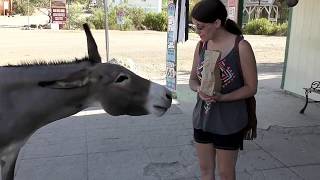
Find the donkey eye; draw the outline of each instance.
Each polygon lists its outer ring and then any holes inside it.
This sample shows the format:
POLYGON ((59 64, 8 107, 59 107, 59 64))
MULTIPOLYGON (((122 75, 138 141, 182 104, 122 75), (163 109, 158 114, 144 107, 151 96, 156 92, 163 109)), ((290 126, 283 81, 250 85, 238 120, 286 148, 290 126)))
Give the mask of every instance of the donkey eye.
POLYGON ((116 83, 120 83, 128 79, 130 79, 125 75, 122 75, 118 76, 115 82, 116 83))

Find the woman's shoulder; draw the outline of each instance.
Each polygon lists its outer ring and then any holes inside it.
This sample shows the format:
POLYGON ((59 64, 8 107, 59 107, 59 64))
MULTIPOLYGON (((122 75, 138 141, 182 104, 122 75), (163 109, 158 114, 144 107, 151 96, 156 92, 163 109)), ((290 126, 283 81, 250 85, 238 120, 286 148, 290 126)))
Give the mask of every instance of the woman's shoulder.
POLYGON ((252 49, 251 45, 246 39, 242 38, 239 42, 239 51, 243 52, 241 51, 247 51, 252 49))

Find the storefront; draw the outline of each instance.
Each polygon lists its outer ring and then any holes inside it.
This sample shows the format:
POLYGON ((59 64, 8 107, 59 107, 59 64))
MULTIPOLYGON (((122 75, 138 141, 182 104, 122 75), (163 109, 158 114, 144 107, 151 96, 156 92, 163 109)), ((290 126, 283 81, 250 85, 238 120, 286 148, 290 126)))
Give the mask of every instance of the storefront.
MULTIPOLYGON (((320 7, 320 0, 300 0, 298 4, 294 7, 290 9, 289 26, 287 39, 286 52, 283 75, 281 88, 285 90, 299 95, 304 96, 304 92, 303 87, 309 87, 314 80, 320 81, 320 33, 320 21, 319 17, 320 7)), ((319 95, 311 93, 309 98, 316 100, 320 100, 319 95)))

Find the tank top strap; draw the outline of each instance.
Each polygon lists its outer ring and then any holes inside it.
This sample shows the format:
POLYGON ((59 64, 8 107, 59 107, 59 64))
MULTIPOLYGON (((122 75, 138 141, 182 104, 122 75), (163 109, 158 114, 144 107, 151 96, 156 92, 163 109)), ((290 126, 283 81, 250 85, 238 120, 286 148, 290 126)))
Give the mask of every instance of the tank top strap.
POLYGON ((237 35, 235 42, 234 47, 236 54, 238 58, 235 59, 237 59, 236 62, 237 66, 239 70, 239 74, 242 81, 243 81, 243 76, 241 64, 240 60, 239 45, 240 41, 241 41, 245 38, 241 35, 239 35, 238 37, 237 35))

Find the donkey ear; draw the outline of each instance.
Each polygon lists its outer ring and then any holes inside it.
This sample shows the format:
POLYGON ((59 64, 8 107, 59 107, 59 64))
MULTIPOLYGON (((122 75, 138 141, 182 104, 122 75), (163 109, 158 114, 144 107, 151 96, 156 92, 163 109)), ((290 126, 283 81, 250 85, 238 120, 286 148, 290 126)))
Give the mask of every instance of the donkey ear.
POLYGON ((87 39, 87 45, 89 58, 92 62, 97 63, 101 63, 101 57, 100 57, 96 43, 90 30, 90 28, 88 24, 86 22, 84 25, 83 23, 83 28, 85 32, 87 39))
POLYGON ((81 70, 71 74, 65 78, 59 80, 47 81, 42 81, 38 83, 39 86, 44 87, 55 89, 69 89, 80 88, 88 85, 90 81, 90 71, 86 69, 83 69, 81 70))

